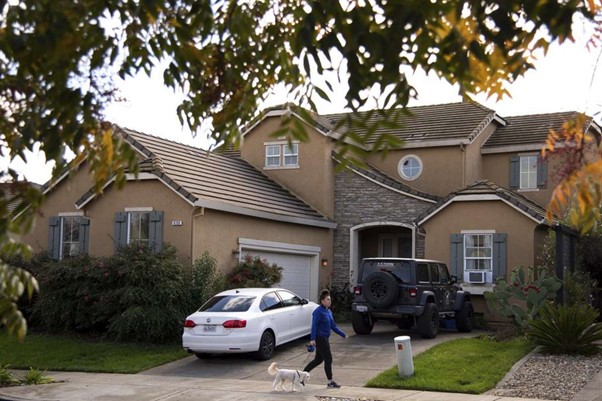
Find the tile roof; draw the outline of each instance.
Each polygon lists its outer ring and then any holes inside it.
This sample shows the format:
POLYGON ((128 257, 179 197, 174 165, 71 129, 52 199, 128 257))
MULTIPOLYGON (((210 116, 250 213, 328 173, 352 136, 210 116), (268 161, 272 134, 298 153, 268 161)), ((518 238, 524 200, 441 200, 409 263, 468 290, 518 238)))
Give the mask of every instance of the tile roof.
MULTIPOLYGON (((513 207, 529 216, 534 220, 542 224, 551 225, 546 220, 546 209, 541 205, 514 191, 509 190, 499 186, 487 180, 481 180, 451 193, 428 210, 424 212, 415 219, 415 223, 421 223, 430 216, 436 214, 439 210, 443 208, 456 197, 464 195, 494 195, 505 201, 513 207)), ((554 223, 557 224, 558 222, 555 218, 554 223)))
MULTIPOLYGON (((497 129, 483 145, 483 149, 498 147, 535 144, 542 145, 545 143, 548 133, 552 129, 559 131, 563 123, 570 119, 576 118, 580 113, 572 111, 568 112, 549 113, 519 116, 505 117, 507 124, 497 129)), ((591 117, 586 122, 591 123, 591 117)))
MULTIPOLYGON (((208 151, 128 129, 115 126, 115 130, 119 133, 135 148, 146 157, 140 164, 140 172, 149 172, 157 176, 185 199, 198 206, 206 204, 217 205, 235 210, 246 210, 248 214, 303 224, 331 227, 335 224, 262 173, 250 164, 242 159, 208 151)), ((80 204, 86 202, 80 198, 80 204)))
POLYGON ((349 123, 343 120, 356 116, 368 119, 365 124, 376 123, 377 127, 370 144, 374 143, 380 135, 390 134, 404 141, 406 146, 416 143, 431 141, 458 141, 471 142, 496 116, 496 112, 474 102, 453 103, 412 107, 396 112, 391 124, 387 124, 382 110, 374 110, 365 112, 329 114, 321 116, 333 125, 342 124, 340 131, 349 130, 349 123))

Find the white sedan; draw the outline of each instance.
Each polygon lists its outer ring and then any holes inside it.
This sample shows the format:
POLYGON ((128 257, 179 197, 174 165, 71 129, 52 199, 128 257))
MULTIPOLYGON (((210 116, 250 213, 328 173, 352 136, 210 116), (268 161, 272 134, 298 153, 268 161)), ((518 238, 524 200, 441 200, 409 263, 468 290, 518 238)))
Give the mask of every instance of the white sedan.
POLYGON ((259 359, 266 360, 271 357, 276 346, 310 334, 312 313, 318 305, 300 297, 286 289, 276 288, 242 288, 221 292, 211 298, 196 312, 186 318, 182 338, 184 349, 200 358, 213 353, 236 353, 255 352, 259 359))

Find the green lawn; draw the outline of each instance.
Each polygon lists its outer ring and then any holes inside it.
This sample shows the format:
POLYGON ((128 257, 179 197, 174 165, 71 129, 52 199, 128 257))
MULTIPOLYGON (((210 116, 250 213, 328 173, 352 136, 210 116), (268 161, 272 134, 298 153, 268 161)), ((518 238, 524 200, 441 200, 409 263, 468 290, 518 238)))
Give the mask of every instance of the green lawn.
POLYGON ((173 361, 180 359, 188 355, 182 348, 180 344, 157 346, 153 345, 125 344, 89 340, 63 336, 53 336, 28 334, 22 344, 14 336, 10 337, 3 331, 0 335, 0 367, 7 365, 14 369, 27 369, 32 368, 41 370, 62 371, 81 371, 115 373, 135 373, 173 361))
POLYGON ((408 378, 399 378, 397 366, 383 372, 368 382, 367 386, 371 387, 466 393, 479 394, 491 389, 499 382, 515 363, 533 349, 533 345, 525 340, 518 340, 507 342, 497 342, 485 337, 454 340, 440 344, 420 354, 414 358, 414 375, 408 378))

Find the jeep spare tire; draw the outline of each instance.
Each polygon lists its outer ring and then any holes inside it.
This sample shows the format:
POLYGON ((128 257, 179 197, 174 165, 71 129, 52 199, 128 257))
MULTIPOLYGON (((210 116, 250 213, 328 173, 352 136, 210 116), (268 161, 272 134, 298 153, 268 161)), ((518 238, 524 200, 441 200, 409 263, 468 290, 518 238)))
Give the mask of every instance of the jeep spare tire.
POLYGON ((364 281, 363 286, 363 293, 364 297, 369 304, 376 308, 381 308, 389 306, 392 303, 397 300, 399 293, 399 288, 397 280, 391 273, 380 271, 371 273, 364 281))

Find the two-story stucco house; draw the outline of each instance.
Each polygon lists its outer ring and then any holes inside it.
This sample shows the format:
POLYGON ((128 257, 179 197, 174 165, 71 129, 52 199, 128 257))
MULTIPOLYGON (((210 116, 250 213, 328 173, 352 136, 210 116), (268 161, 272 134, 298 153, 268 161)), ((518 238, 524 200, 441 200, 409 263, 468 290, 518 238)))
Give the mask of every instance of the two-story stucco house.
MULTIPOLYGON (((404 141, 402 148, 390 150, 385 158, 377 153, 368 157, 365 168, 351 167, 339 172, 335 141, 344 129, 354 129, 340 124, 346 114, 321 115, 295 112, 296 108, 287 106, 269 109, 252 125, 244 129, 240 152, 213 153, 116 126, 118 132, 139 154, 142 172, 119 191, 109 184, 102 195, 93 196, 90 191, 90 179, 85 160, 72 180, 63 179, 45 187, 47 200, 34 230, 23 239, 38 251, 47 250, 57 259, 79 252, 108 256, 118 245, 136 241, 148 241, 158 249, 166 241, 176 246, 182 261, 189 264, 206 251, 218 259, 220 269, 227 272, 244 254, 252 254, 284 267, 283 285, 305 297, 315 299, 321 286, 351 284, 360 259, 369 256, 417 257, 443 260, 476 297, 476 312, 486 312, 480 293, 491 288, 496 278, 508 275, 513 267, 533 265, 550 224, 545 219, 545 206, 555 186, 553 170, 562 162, 557 156, 543 161, 539 154, 550 128, 556 129, 577 113, 557 113, 505 118, 478 104, 466 102, 409 108, 412 115, 402 115, 393 127, 383 126, 375 134, 389 133, 404 141), (282 117, 292 117, 303 125, 308 141, 300 142, 272 135, 281 128, 282 117)), ((599 157, 600 126, 589 120, 587 131, 592 138, 592 157, 599 157)))

